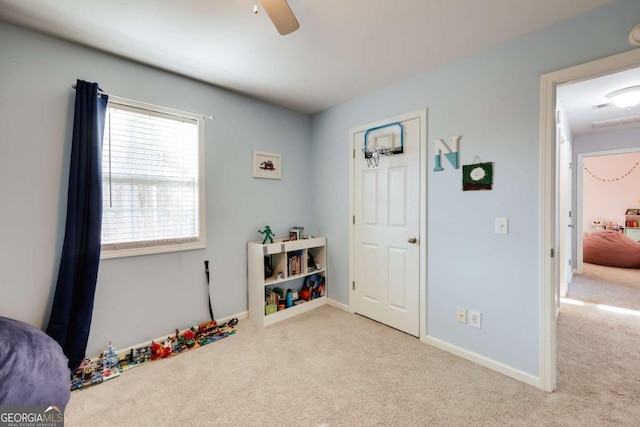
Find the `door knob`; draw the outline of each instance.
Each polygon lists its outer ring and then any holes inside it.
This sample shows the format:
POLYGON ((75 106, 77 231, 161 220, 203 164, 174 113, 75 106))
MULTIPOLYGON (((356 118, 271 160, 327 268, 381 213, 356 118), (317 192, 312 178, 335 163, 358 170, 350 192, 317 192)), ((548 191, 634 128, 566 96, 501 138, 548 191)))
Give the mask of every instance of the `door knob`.
POLYGON ((415 237, 409 237, 408 239, 408 243, 413 244, 415 244, 417 242, 417 238, 415 237))
POLYGON ((574 228, 574 225, 572 224, 568 224, 568 228, 574 228))

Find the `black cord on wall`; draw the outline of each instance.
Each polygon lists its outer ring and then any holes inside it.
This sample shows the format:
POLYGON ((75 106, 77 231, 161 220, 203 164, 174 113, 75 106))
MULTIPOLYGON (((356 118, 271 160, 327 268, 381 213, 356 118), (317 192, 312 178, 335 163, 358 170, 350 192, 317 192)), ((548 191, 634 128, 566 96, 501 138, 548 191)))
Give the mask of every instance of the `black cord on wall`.
POLYGON ((212 309, 210 285, 209 286, 210 280, 209 265, 209 261, 205 259, 204 263, 205 267, 205 272, 207 281, 208 289, 208 297, 209 309, 211 320, 215 320, 214 317, 212 309))

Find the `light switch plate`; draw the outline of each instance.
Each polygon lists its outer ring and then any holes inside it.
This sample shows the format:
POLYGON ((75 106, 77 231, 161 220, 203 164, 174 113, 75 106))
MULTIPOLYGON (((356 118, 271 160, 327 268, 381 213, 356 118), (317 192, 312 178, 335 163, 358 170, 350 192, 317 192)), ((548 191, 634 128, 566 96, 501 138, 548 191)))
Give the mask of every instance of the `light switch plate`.
POLYGON ((508 218, 496 218, 495 221, 495 233, 498 234, 509 234, 509 231, 508 218))

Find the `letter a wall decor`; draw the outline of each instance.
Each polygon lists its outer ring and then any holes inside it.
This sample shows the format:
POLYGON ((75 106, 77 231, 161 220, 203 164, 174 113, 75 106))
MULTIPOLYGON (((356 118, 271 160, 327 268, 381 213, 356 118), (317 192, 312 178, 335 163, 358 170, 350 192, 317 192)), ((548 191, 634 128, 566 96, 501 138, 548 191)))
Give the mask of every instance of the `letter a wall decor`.
POLYGON ((450 137, 451 141, 451 147, 450 149, 442 139, 438 139, 434 140, 435 162, 435 166, 433 171, 438 172, 443 170, 441 159, 443 154, 449 162, 455 169, 459 169, 459 141, 462 137, 459 135, 450 137))

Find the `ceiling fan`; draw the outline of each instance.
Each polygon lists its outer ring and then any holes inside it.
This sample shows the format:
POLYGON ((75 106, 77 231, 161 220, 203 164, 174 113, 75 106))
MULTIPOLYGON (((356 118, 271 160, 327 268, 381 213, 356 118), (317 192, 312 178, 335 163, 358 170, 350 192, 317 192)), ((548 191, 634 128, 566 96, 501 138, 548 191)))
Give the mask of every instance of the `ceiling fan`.
MULTIPOLYGON (((286 0, 259 0, 276 28, 281 35, 287 35, 297 30, 300 26, 296 18, 286 0)), ((254 7, 254 13, 258 13, 257 2, 254 7)))

